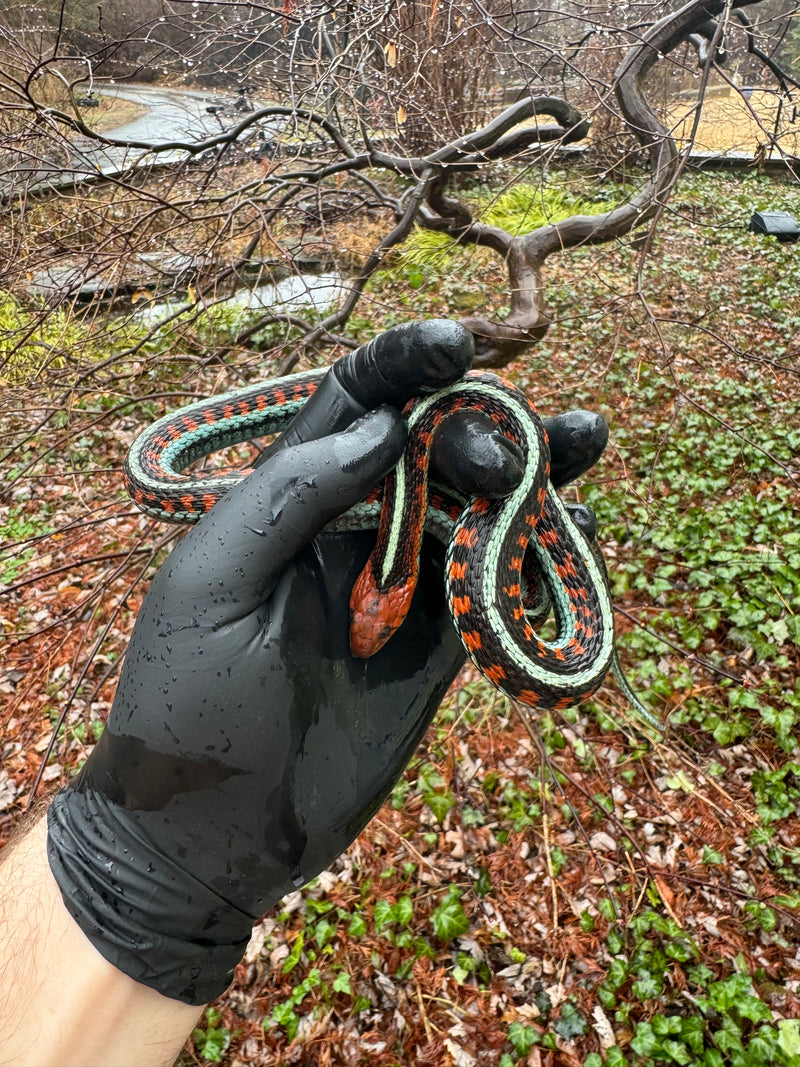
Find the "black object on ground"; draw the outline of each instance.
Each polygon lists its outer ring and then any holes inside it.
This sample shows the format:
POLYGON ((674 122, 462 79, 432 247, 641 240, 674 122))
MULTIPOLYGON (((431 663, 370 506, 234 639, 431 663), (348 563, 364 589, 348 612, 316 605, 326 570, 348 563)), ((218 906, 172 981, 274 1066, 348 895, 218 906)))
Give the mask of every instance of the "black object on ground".
POLYGON ((775 236, 780 243, 795 242, 800 236, 800 224, 790 213, 782 211, 755 211, 752 216, 748 227, 749 231, 758 234, 775 236))

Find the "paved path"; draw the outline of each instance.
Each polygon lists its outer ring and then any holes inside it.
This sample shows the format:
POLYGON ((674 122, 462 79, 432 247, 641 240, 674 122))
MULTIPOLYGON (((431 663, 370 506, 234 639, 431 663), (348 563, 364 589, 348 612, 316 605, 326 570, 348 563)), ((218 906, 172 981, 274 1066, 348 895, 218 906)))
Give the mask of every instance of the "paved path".
POLYGON ((218 118, 207 113, 206 109, 219 94, 215 92, 202 92, 136 85, 113 85, 103 89, 103 96, 119 98, 147 108, 146 112, 131 122, 104 132, 115 140, 165 142, 177 140, 195 142, 221 132, 222 127, 218 118))
MULTIPOLYGON (((236 95, 218 91, 197 91, 138 85, 103 86, 102 95, 113 95, 148 108, 142 115, 118 128, 104 131, 104 135, 116 141, 139 142, 138 146, 114 145, 99 145, 91 138, 75 134, 43 159, 21 158, 18 164, 6 167, 0 181, 0 205, 11 202, 17 195, 68 189, 78 183, 119 174, 132 166, 170 165, 185 158, 186 151, 149 152, 142 144, 162 145, 174 142, 195 143, 211 138, 239 122, 245 115, 230 107, 222 114, 210 114, 206 108, 220 101, 232 103, 236 95)), ((274 133, 276 125, 261 122, 259 129, 274 133)))

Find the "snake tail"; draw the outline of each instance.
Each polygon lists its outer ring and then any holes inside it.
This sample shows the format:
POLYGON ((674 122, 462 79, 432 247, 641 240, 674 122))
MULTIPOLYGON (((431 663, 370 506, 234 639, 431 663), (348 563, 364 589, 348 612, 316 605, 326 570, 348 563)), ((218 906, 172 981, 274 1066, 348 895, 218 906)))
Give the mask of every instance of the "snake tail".
MULTIPOLYGON (((641 700, 628 679, 621 662, 618 649, 615 644, 613 651, 610 669, 622 693, 628 701, 631 710, 640 720, 660 734, 665 734, 665 725, 641 700)), ((594 535, 589 536, 584 532, 584 536, 598 568, 603 577, 609 597, 611 597, 611 585, 606 562, 599 545, 594 535)))

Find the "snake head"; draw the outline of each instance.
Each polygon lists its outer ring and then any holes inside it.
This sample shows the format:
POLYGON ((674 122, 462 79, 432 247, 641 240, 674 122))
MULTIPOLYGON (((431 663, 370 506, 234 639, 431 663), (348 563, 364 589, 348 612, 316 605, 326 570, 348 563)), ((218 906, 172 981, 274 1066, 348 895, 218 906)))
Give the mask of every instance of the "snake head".
POLYGON ((350 600, 351 619, 350 644, 352 655, 365 660, 381 649, 404 621, 409 610, 416 582, 416 575, 403 584, 386 590, 379 589, 369 561, 353 587, 350 600))

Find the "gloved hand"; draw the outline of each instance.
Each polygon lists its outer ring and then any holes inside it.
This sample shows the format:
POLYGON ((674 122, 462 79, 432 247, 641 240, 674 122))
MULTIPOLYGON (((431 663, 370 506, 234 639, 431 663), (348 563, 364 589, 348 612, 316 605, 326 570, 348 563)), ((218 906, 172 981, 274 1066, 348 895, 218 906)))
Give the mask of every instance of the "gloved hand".
MULTIPOLYGON (((136 623, 106 730, 78 777, 54 799, 48 814, 48 858, 69 912, 102 955, 133 979, 189 1004, 202 1004, 224 991, 247 943, 253 922, 284 895, 324 870, 361 831, 398 779, 464 659, 443 593, 443 548, 426 536, 418 589, 406 622, 382 650, 365 662, 349 651, 349 595, 374 542, 374 532, 320 533, 326 523, 364 497, 398 460, 405 441, 405 424, 397 409, 409 395, 460 378, 471 360, 472 338, 457 324, 439 321, 397 328, 337 364, 292 428, 264 455, 262 463, 187 534, 154 577, 136 623)), ((441 472, 454 469, 461 490, 509 492, 520 478, 519 456, 481 417, 445 422, 435 458, 441 472)), ((597 416, 576 412, 548 422, 556 447, 555 478, 562 481, 590 467, 605 446, 605 423, 597 416)))

